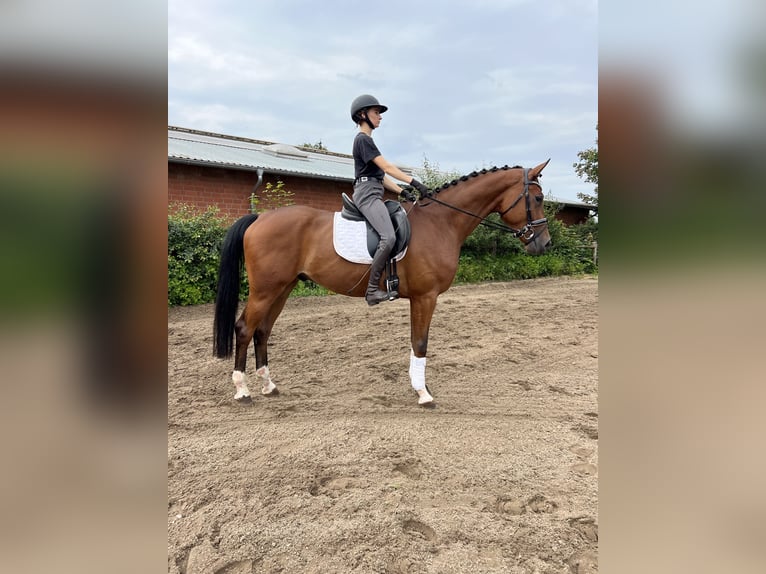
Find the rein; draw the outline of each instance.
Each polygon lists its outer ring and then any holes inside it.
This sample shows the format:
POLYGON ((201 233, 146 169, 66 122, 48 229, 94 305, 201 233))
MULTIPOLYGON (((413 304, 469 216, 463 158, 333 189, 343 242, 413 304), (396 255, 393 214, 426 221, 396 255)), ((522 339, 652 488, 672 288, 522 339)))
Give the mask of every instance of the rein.
POLYGON ((524 189, 521 194, 517 197, 507 209, 500 213, 501 217, 517 205, 522 198, 525 199, 527 219, 526 225, 520 229, 516 229, 507 225, 490 221, 486 218, 440 200, 433 196, 429 196, 428 199, 434 202, 469 216, 480 219, 480 225, 510 233, 516 237, 528 242, 532 241, 536 236, 535 227, 547 224, 547 218, 532 220, 529 193, 529 185, 534 184, 541 187, 537 181, 529 181, 528 176, 529 168, 523 170, 524 184, 524 189))

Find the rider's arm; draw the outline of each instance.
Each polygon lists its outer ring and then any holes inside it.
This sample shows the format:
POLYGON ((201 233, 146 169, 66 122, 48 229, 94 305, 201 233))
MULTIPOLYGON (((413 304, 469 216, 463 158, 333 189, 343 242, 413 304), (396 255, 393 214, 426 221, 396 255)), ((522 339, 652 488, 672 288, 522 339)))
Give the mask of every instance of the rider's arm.
MULTIPOLYGON (((373 162, 388 175, 407 184, 411 183, 414 178, 412 176, 408 175, 396 166, 388 161, 381 154, 373 159, 373 162)), ((384 179, 384 186, 385 184, 385 177, 384 179)))

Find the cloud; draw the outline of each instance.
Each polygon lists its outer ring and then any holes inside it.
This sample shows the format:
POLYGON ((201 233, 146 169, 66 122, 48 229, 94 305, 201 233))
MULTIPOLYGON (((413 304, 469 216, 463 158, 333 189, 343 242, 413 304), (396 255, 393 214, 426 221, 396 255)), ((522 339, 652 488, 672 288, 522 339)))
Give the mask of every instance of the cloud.
POLYGON ((581 183, 571 167, 578 151, 594 145, 596 121, 596 66, 595 37, 585 37, 583 29, 595 28, 595 16, 572 14, 565 2, 560 9, 570 11, 570 21, 557 23, 550 9, 528 1, 481 1, 478 5, 455 2, 415 3, 396 0, 362 17, 352 4, 333 3, 311 12, 296 10, 294 2, 260 2, 256 5, 227 0, 222 5, 194 0, 182 3, 171 0, 168 45, 169 122, 178 125, 294 144, 321 140, 330 150, 348 153, 355 131, 347 113, 351 100, 360 93, 372 93, 390 108, 374 138, 389 160, 417 168, 425 156, 446 170, 469 171, 486 164, 539 162, 553 155, 557 164, 568 165, 571 186, 581 183))

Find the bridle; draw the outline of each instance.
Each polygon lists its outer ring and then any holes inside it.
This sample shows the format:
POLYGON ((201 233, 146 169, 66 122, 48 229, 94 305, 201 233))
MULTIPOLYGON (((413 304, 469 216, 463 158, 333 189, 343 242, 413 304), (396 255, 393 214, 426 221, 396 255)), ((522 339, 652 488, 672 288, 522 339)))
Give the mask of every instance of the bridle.
POLYGON ((524 197, 526 206, 527 223, 520 229, 516 229, 502 223, 497 223, 463 209, 444 202, 431 195, 428 196, 428 199, 449 208, 481 220, 479 224, 488 227, 508 232, 520 239, 526 244, 532 242, 537 236, 537 232, 535 228, 543 225, 547 225, 547 217, 533 220, 531 214, 531 206, 529 194, 529 186, 533 184, 541 188, 543 187, 537 181, 529 180, 528 176, 529 168, 523 170, 524 189, 516 199, 512 202, 510 206, 500 213, 501 217, 516 206, 524 197))
POLYGON ((529 181, 528 176, 529 168, 523 169, 524 187, 523 191, 509 207, 499 214, 501 218, 517 204, 523 196, 525 200, 527 222, 525 226, 518 231, 516 236, 522 239, 526 242, 530 242, 535 239, 536 235, 535 227, 547 225, 547 218, 545 217, 536 220, 532 220, 530 199, 529 194, 529 184, 537 185, 542 190, 541 184, 536 181, 529 181), (530 231, 531 233, 528 237, 524 235, 530 231))

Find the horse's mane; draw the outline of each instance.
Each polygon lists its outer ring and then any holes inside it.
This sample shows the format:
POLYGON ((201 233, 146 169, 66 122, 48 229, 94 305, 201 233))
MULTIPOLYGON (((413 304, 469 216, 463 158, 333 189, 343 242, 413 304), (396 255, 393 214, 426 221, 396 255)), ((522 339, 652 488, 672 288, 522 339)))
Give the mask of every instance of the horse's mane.
POLYGON ((474 171, 469 174, 464 175, 457 179, 454 179, 432 190, 437 193, 450 187, 458 185, 461 182, 466 181, 471 178, 478 177, 487 173, 492 173, 500 170, 519 169, 523 167, 519 165, 511 166, 506 165, 502 167, 495 166, 489 169, 483 169, 479 171, 474 171))

